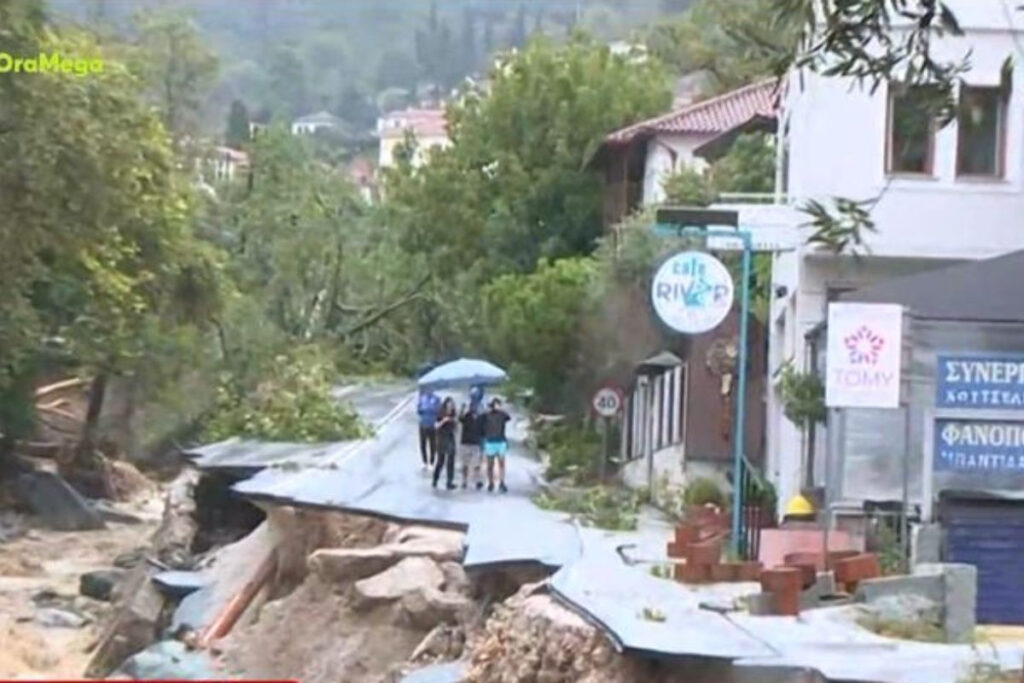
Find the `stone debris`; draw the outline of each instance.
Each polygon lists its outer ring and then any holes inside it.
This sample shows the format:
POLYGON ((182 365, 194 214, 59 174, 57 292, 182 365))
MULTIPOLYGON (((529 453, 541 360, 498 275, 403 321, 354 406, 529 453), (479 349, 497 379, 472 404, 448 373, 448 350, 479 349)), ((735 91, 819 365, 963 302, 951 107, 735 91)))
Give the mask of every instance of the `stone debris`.
POLYGON ((110 601, 114 598, 115 590, 125 575, 124 570, 113 568, 115 569, 104 569, 87 572, 81 575, 79 579, 79 593, 84 596, 103 601, 110 601))
POLYGON ((34 471, 21 474, 17 479, 16 490, 23 503, 44 521, 52 529, 63 531, 76 531, 102 529, 105 525, 102 517, 93 506, 61 477, 55 473, 43 471, 34 471))
POLYGON ((90 618, 71 611, 50 607, 37 610, 34 616, 34 620, 42 626, 49 628, 69 628, 74 629, 81 628, 91 622, 90 618))
POLYGON ((435 561, 425 557, 408 557, 381 573, 356 582, 352 587, 356 606, 361 609, 371 608, 380 604, 398 601, 415 592, 435 591, 439 592, 444 583, 444 574, 435 561))

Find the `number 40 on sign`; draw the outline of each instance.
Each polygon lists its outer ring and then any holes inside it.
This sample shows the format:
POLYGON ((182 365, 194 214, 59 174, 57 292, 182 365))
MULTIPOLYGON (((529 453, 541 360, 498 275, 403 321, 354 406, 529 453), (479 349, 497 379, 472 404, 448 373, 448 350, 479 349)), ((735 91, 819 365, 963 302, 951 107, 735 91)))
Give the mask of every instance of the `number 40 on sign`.
POLYGON ((613 387, 606 386, 598 390, 595 394, 592 400, 592 406, 595 412, 601 417, 610 418, 618 414, 622 408, 623 402, 623 398, 620 391, 613 387))

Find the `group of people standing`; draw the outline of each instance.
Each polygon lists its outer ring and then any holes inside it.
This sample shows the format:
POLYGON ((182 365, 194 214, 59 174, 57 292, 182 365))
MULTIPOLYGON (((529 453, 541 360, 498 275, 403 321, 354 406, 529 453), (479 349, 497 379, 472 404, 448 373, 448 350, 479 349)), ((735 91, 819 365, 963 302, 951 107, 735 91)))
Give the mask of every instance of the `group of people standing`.
POLYGON ((501 401, 496 397, 491 399, 486 410, 483 410, 484 391, 482 386, 475 386, 470 389, 468 401, 457 412, 455 399, 449 396, 442 399, 430 389, 421 389, 418 404, 420 453, 424 470, 433 469, 432 487, 437 488, 442 471, 446 472, 446 486, 449 491, 457 488, 454 480, 456 456, 459 460, 461 469, 461 488, 469 488, 471 477, 477 490, 483 489, 482 466, 486 461, 487 491, 494 492, 496 479, 498 491, 506 493, 505 467, 508 448, 506 427, 511 417, 503 410, 501 401))

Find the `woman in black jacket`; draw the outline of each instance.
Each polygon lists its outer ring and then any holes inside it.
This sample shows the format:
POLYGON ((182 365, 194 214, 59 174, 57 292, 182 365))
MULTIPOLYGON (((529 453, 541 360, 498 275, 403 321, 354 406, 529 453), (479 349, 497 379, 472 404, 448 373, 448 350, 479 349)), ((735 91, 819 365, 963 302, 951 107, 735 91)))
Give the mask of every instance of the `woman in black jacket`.
POLYGON ((433 476, 433 487, 436 489, 442 468, 446 468, 447 489, 452 490, 456 488, 454 482, 455 438, 455 431, 458 424, 455 403, 451 396, 444 399, 436 424, 437 456, 433 476))

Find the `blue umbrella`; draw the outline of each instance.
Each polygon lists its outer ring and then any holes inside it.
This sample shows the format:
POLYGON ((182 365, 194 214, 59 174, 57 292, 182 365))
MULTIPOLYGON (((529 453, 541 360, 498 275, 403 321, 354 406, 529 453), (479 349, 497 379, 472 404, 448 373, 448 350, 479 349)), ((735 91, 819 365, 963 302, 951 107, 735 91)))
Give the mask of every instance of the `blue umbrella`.
POLYGON ((460 359, 440 365, 419 378, 418 385, 423 388, 437 389, 462 386, 499 384, 507 379, 507 374, 503 369, 487 361, 476 359, 459 358, 460 359))

